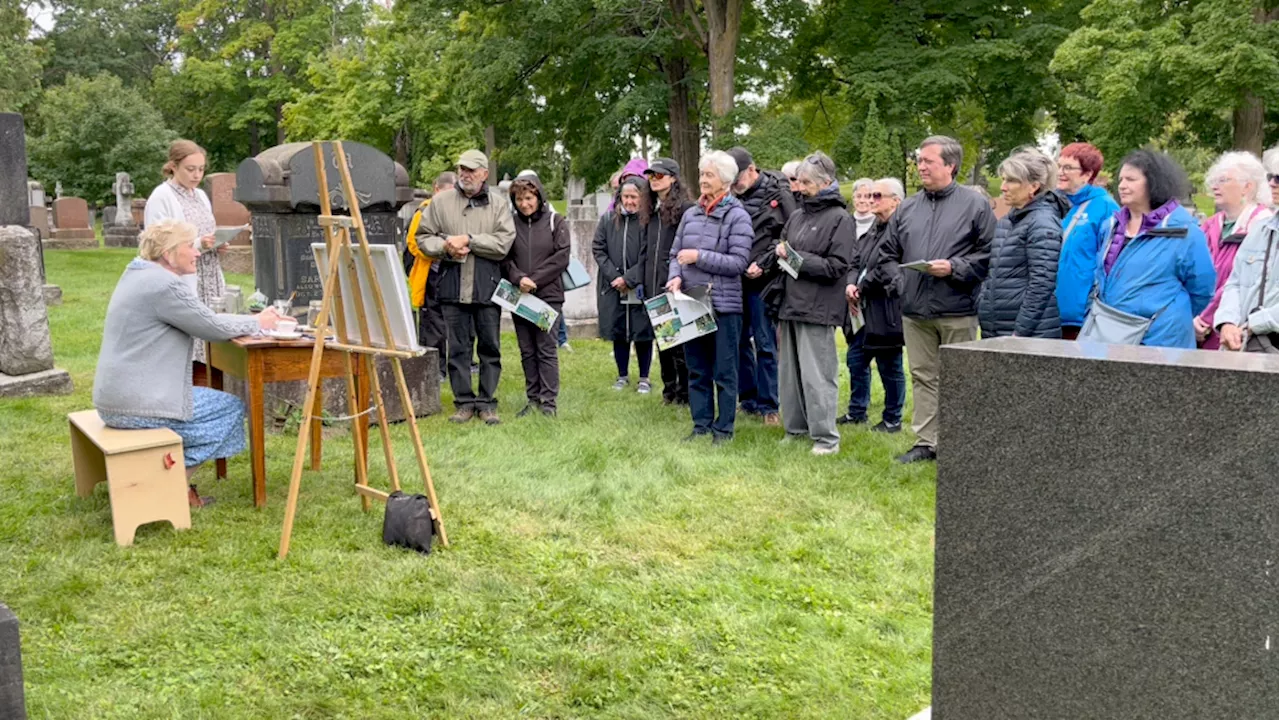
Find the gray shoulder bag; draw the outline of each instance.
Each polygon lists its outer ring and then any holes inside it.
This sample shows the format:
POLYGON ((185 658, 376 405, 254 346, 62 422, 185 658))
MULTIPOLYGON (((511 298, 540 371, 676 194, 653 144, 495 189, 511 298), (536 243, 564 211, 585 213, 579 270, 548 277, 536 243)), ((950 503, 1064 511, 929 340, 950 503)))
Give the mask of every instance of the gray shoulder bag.
MULTIPOLYGON (((1099 293, 1096 289, 1092 294, 1088 315, 1077 339, 1079 341, 1123 345, 1141 345, 1152 324, 1169 306, 1162 308, 1149 318, 1125 312, 1104 303, 1099 298, 1099 293)), ((1101 251, 1100 262, 1105 262, 1105 246, 1101 251)), ((1180 230, 1182 235, 1186 234, 1185 228, 1174 228, 1180 230)), ((1174 231, 1166 231, 1160 235, 1167 235, 1174 231)), ((1163 230, 1167 218, 1159 228, 1163 230)), ((1106 237, 1113 237, 1110 231, 1106 237)))

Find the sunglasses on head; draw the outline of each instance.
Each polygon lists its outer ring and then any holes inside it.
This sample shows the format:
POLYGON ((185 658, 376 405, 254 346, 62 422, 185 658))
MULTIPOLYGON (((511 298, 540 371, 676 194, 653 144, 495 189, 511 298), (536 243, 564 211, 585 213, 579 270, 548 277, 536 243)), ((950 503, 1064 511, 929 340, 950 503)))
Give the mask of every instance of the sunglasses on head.
POLYGON ((1280 183, 1280 175, 1276 174, 1268 174, 1267 179, 1269 183, 1280 183))

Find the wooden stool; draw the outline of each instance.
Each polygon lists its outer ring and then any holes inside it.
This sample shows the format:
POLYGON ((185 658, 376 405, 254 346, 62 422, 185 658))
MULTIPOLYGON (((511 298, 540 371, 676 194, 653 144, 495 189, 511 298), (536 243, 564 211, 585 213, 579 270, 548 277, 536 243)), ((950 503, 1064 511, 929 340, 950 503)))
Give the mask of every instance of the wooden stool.
POLYGON ((121 430, 106 427, 94 409, 68 414, 75 472, 76 492, 81 497, 89 497, 98 483, 107 481, 109 493, 115 538, 120 546, 132 545, 137 527, 147 523, 167 520, 177 529, 190 529, 191 520, 181 438, 170 429, 121 430))

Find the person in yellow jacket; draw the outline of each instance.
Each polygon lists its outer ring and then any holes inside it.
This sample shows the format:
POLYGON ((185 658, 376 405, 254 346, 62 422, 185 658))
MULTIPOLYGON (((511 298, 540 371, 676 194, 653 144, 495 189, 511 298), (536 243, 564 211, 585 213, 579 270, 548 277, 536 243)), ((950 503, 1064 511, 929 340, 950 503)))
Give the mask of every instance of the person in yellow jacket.
MULTIPOLYGON (((437 348, 442 378, 446 374, 447 342, 446 329, 442 309, 436 295, 439 276, 438 268, 433 272, 433 260, 425 255, 414 240, 424 211, 432 201, 429 197, 419 205, 407 228, 407 249, 413 259, 413 263, 409 270, 408 281, 412 306, 419 308, 418 323, 418 337, 420 346, 437 348)), ((437 176, 433 184, 432 193, 433 198, 445 191, 453 189, 456 183, 455 172, 447 171, 437 176)))

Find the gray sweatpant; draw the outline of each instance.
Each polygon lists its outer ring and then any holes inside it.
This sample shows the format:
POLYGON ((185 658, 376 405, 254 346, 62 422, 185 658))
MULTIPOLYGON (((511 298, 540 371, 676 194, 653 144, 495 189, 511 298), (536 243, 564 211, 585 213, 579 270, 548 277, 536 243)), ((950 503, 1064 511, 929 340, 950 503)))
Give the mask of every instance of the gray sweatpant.
POLYGON ((784 429, 791 435, 809 434, 817 446, 834 447, 839 445, 840 437, 836 425, 838 395, 837 382, 838 362, 835 343, 835 327, 790 321, 782 321, 778 324, 779 346, 779 400, 784 429))

